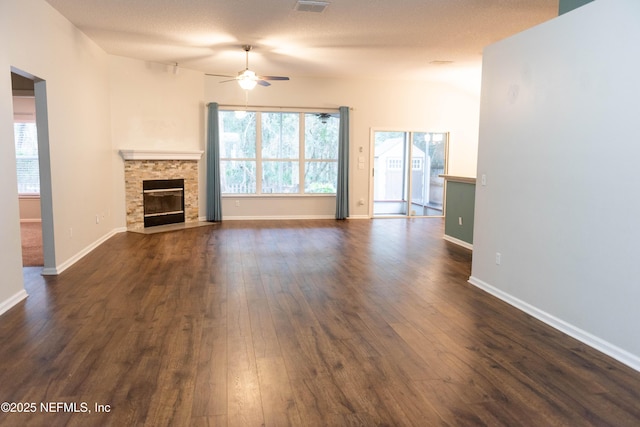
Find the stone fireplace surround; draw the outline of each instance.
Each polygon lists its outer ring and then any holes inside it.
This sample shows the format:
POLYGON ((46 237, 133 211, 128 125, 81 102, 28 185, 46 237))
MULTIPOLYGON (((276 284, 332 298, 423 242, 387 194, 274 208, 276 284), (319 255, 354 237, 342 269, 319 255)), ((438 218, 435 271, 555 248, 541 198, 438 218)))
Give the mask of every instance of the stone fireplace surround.
POLYGON ((184 179, 184 190, 185 222, 198 221, 199 215, 198 190, 198 162, 201 158, 203 151, 171 151, 149 150, 120 150, 120 154, 124 161, 126 212, 126 218, 127 228, 133 230, 139 230, 144 228, 144 217, 142 184, 143 180, 168 179, 184 179))

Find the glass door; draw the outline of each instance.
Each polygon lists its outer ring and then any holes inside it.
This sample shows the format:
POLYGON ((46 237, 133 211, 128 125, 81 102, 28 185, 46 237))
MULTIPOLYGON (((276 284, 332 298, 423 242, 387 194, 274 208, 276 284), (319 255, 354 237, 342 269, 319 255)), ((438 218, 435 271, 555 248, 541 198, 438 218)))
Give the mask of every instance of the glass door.
POLYGON ((411 209, 417 216, 442 216, 444 199, 444 179, 439 175, 446 174, 447 146, 448 134, 443 133, 414 132, 412 140, 412 188, 411 209))
POLYGON ((408 215, 408 196, 407 163, 409 147, 408 140, 410 135, 406 132, 399 132, 375 131, 374 136, 374 174, 373 178, 374 184, 374 202, 373 211, 375 216, 387 216, 408 215))
POLYGON ((442 216, 444 199, 444 179, 439 176, 446 173, 448 133, 387 131, 375 131, 373 135, 374 140, 373 203, 373 216, 442 216))

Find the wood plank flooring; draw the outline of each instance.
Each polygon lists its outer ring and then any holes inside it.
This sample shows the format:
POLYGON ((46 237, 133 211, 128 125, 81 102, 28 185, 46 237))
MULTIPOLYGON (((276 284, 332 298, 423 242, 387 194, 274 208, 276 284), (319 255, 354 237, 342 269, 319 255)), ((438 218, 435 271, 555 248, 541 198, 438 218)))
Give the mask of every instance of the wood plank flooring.
POLYGON ((438 426, 640 426, 640 374, 469 285, 471 252, 442 240, 442 219, 342 221, 239 221, 158 234, 118 233, 58 277, 41 277, 37 268, 24 270, 29 298, 0 317, 0 401, 38 405, 33 413, 0 413, 1 426, 438 426), (101 404, 109 412, 97 412, 94 405, 101 404), (60 412, 45 412, 41 403, 60 412))

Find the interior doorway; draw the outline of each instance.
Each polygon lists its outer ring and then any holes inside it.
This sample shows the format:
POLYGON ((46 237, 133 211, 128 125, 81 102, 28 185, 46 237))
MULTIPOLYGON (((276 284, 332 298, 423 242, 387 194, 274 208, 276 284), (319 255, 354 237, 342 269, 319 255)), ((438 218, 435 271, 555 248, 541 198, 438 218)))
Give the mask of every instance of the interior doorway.
POLYGON ((443 216, 444 196, 444 180, 440 175, 447 174, 448 133, 440 132, 376 131, 372 131, 373 155, 373 217, 392 216, 443 216))
POLYGON ((41 218, 37 131, 34 86, 34 81, 11 72, 13 103, 13 120, 19 204, 23 267, 44 267, 41 218))
POLYGON ((14 130, 16 150, 16 169, 18 176, 18 188, 20 211, 21 234, 23 246, 23 255, 26 250, 28 258, 23 257, 23 267, 42 267, 42 274, 56 274, 50 163, 48 129, 48 118, 46 96, 46 82, 18 69, 12 68, 11 73, 14 114, 14 130))

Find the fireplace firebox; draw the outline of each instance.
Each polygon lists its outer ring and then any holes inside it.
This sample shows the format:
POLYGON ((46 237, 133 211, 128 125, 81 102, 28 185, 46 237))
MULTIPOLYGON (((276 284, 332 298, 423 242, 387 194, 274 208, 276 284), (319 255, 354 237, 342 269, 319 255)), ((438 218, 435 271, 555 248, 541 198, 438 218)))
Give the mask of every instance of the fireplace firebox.
POLYGON ((157 180, 143 180, 143 187, 144 227, 148 227, 169 224, 185 222, 184 190, 184 179, 161 179, 157 180))

